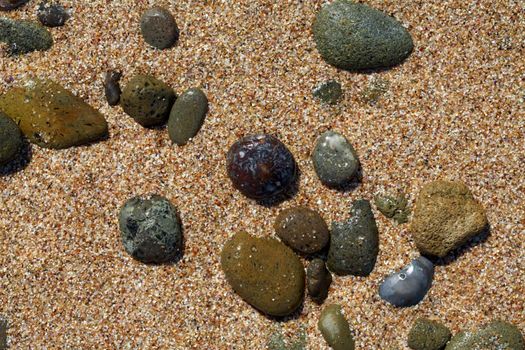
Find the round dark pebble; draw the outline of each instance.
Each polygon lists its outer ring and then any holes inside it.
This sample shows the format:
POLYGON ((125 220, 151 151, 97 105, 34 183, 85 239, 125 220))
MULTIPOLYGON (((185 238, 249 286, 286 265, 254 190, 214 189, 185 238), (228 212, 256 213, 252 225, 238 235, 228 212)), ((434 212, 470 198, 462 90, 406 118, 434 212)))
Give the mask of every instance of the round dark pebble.
POLYGON ((57 3, 49 3, 48 1, 44 1, 39 4, 37 12, 37 16, 40 22, 44 25, 50 27, 56 27, 63 26, 69 17, 69 15, 65 8, 61 4, 57 3))
POLYGON ((29 1, 30 0, 0 0, 0 10, 3 11, 7 11, 12 10, 16 8, 21 6, 29 1))
POLYGON ((22 134, 17 124, 10 118, 1 112, 0 113, 0 165, 4 165, 8 163, 14 159, 18 154, 22 146, 22 134))
POLYGON ((161 7, 156 6, 148 10, 142 15, 140 23, 142 35, 145 41, 152 46, 159 49, 164 49, 169 48, 175 44, 179 36, 179 30, 175 20, 169 11, 161 7))
POLYGON ((105 94, 107 101, 110 106, 114 106, 118 104, 120 99, 121 93, 122 93, 119 82, 122 75, 121 72, 115 71, 108 71, 105 76, 104 84, 105 94))
POLYGON ((311 298, 316 302, 320 304, 325 300, 328 294, 328 291, 332 281, 332 276, 326 267, 325 262, 321 259, 313 259, 307 267, 306 276, 307 291, 311 298))
POLYGON ((275 196, 282 192, 292 184, 296 176, 296 164, 292 154, 283 143, 273 136, 265 134, 258 134, 244 137, 233 144, 230 149, 227 155, 227 169, 228 175, 235 187, 246 196, 253 199, 267 199, 275 196))

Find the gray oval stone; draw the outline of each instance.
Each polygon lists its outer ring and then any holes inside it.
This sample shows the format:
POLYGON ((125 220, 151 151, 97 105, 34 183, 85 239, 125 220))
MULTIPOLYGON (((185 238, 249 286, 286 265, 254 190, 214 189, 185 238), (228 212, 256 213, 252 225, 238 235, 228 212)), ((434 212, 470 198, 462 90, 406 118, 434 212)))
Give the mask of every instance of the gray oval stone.
POLYGON ((10 118, 1 112, 0 113, 0 166, 8 163, 14 159, 18 154, 22 146, 22 132, 14 121, 10 118))
POLYGON ((4 42, 8 45, 8 49, 11 54, 15 55, 28 53, 34 51, 45 51, 52 47, 53 41, 51 34, 45 27, 36 22, 25 20, 15 20, 7 18, 0 18, 0 41, 4 42))
POLYGON ((346 319, 342 313, 340 305, 332 304, 325 307, 321 313, 318 323, 318 327, 325 340, 332 349, 337 350, 355 350, 355 342, 352 335, 348 321, 346 319))
POLYGON ((171 13, 162 7, 157 6, 148 10, 142 15, 140 23, 142 35, 145 41, 152 46, 159 49, 164 49, 169 48, 175 44, 179 36, 179 30, 175 20, 171 13))
POLYGON ((381 284, 379 290, 380 297, 391 304, 398 307, 404 307, 416 305, 425 297, 432 284, 434 272, 434 266, 432 262, 426 258, 421 256, 415 259, 407 266, 400 271, 389 275, 381 284))
POLYGON ((318 138, 312 157, 315 170, 322 183, 331 187, 340 187, 350 182, 357 174, 359 167, 359 162, 357 154, 353 147, 344 136, 336 132, 331 131, 327 131, 318 138))
POLYGON ((202 126, 208 109, 208 100, 203 91, 198 88, 191 88, 180 95, 172 107, 168 123, 168 132, 171 140, 178 145, 183 145, 196 135, 202 126))

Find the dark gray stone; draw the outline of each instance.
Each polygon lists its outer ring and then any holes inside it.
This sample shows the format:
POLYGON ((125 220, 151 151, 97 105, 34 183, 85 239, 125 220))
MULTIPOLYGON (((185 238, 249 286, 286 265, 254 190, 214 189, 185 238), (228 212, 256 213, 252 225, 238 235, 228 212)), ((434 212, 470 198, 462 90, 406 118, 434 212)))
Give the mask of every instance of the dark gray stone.
POLYGON ((121 72, 115 71, 108 71, 105 76, 104 84, 105 94, 107 101, 110 106, 114 106, 118 104, 120 100, 121 93, 122 93, 119 82, 122 75, 121 72))
POLYGON ((29 1, 30 0, 0 0, 0 11, 7 11, 15 9, 23 5, 29 1))
POLYGON ((157 195, 153 195, 148 197, 136 197, 127 201, 121 209, 119 217, 119 225, 124 246, 127 252, 137 260, 147 263, 162 263, 174 261, 182 252, 182 230, 176 209, 166 198, 157 195))
POLYGON ((432 262, 426 258, 422 256, 414 260, 399 272, 389 275, 381 284, 379 290, 380 297, 391 304, 398 307, 404 307, 416 305, 425 297, 432 284, 434 270, 434 266, 432 262))
POLYGON ((21 149, 23 143, 22 136, 22 132, 14 121, 10 118, 1 112, 0 113, 0 166, 8 163, 14 159, 19 153, 21 149))
POLYGON ((327 266, 333 272, 339 275, 347 275, 368 276, 374 268, 379 250, 379 241, 378 230, 375 219, 373 215, 369 201, 365 200, 358 200, 353 203, 351 211, 351 218, 344 222, 332 222, 332 233, 328 255, 327 266))
POLYGON ((316 302, 320 304, 325 300, 328 294, 328 291, 332 281, 332 275, 327 269, 324 261, 320 259, 313 259, 309 264, 307 268, 306 277, 307 291, 311 298, 316 302))
POLYGON ((168 125, 168 132, 171 140, 178 145, 184 145, 198 133, 204 122, 206 114, 208 110, 208 100, 203 91, 197 88, 190 88, 178 97, 171 110, 168 125))
POLYGON ((69 17, 69 14, 65 8, 61 4, 57 3, 51 3, 46 0, 40 3, 37 12, 37 17, 41 23, 45 26, 52 27, 56 27, 63 26, 69 17))
POLYGON ((14 20, 7 18, 0 18, 0 41, 7 43, 10 53, 14 55, 28 53, 34 51, 43 51, 51 48, 53 41, 51 34, 47 29, 38 23, 26 20, 14 20))
POLYGON ((7 349, 7 332, 8 324, 6 320, 0 317, 0 350, 4 350, 7 349))
POLYGON ((313 95, 320 100, 325 103, 333 105, 337 103, 340 99, 342 95, 342 91, 341 84, 334 80, 330 80, 322 83, 313 90, 313 95))
POLYGON ((162 7, 157 6, 148 10, 142 15, 140 23, 142 35, 145 41, 152 46, 159 49, 167 49, 174 45, 179 36, 179 30, 175 20, 171 13, 162 7))

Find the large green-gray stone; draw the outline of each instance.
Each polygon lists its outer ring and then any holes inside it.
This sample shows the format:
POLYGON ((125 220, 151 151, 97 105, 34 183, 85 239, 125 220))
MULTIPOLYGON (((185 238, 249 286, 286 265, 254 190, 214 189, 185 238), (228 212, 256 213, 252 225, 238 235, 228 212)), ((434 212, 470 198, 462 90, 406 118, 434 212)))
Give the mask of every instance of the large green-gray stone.
POLYGON ((346 319, 342 313, 340 305, 332 304, 325 307, 321 313, 318 323, 318 327, 323 336, 323 337, 330 347, 335 350, 355 350, 355 342, 352 335, 348 321, 346 319))
POLYGON ((175 143, 179 145, 185 144, 198 133, 204 122, 205 117, 208 110, 208 99, 202 90, 195 88, 191 88, 179 96, 172 107, 168 123, 168 132, 171 140, 175 143))
POLYGON ((366 5, 347 0, 337 0, 330 4, 323 6, 317 15, 313 27, 314 38, 319 52, 325 61, 336 67, 347 70, 357 70, 370 69, 394 66, 402 62, 413 51, 413 42, 409 33, 398 21, 382 12, 366 5))
POLYGON ((447 345, 445 350, 525 350, 525 342, 523 336, 517 327, 507 322, 501 321, 494 321, 489 324, 481 328, 475 332, 461 332, 454 336, 447 345))
POLYGON ((332 222, 332 233, 328 255, 327 266, 333 272, 339 275, 347 275, 368 276, 374 268, 379 250, 379 241, 378 230, 375 219, 373 215, 369 201, 365 200, 358 200, 353 203, 351 211, 351 217, 347 220, 343 222, 332 222))
POLYGON ((51 48, 53 41, 51 34, 47 29, 38 23, 26 20, 15 20, 7 18, 0 18, 0 41, 7 43, 10 54, 22 54, 34 51, 43 51, 51 48))
POLYGON ((0 97, 0 109, 17 123, 21 130, 30 141, 42 147, 56 149, 60 149, 87 144, 108 136, 108 126, 104 117, 96 110, 82 100, 53 81, 34 79, 26 82, 23 86, 11 88, 8 92, 0 97))
POLYGON ((451 337, 451 332, 446 326, 439 322, 424 318, 419 318, 414 323, 408 335, 408 346, 414 350, 439 350, 443 349, 451 337))
POLYGON ((20 151, 23 142, 22 139, 22 134, 19 128, 15 122, 10 118, 1 112, 0 113, 0 165, 4 165, 8 163, 16 157, 20 151))
POLYGON ((303 299, 305 287, 305 275, 302 263, 292 250, 279 241, 273 238, 258 238, 243 232, 238 232, 224 245, 221 256, 221 265, 228 282, 236 293, 252 306, 267 314, 274 316, 285 316, 294 312, 300 305, 303 299))

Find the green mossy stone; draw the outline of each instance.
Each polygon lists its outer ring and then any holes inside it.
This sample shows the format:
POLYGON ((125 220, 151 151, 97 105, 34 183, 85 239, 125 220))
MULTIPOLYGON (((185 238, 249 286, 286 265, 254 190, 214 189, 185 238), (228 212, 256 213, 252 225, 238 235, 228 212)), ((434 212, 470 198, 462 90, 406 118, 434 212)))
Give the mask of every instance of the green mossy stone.
POLYGON ((246 233, 242 232, 236 234, 224 245, 221 256, 221 265, 228 282, 237 294, 252 306, 269 315, 276 316, 285 316, 294 312, 302 303, 305 287, 305 275, 302 263, 292 250, 279 241, 273 238, 257 238, 246 233))
POLYGON ((334 80, 330 80, 322 83, 313 90, 313 96, 320 100, 324 103, 332 105, 336 104, 340 99, 342 95, 342 91, 341 84, 334 80))
POLYGON ((358 200, 353 203, 351 211, 351 217, 345 222, 332 222, 331 238, 327 262, 329 270, 339 275, 345 275, 368 276, 374 268, 379 250, 379 237, 378 230, 375 219, 373 215, 369 201, 365 200, 358 200))
POLYGON ((494 321, 475 332, 461 332, 454 336, 447 345, 445 350, 525 350, 525 341, 519 329, 515 326, 509 323, 502 321, 494 321))
POLYGON ((378 210, 384 215, 389 218, 393 218, 397 223, 402 224, 407 222, 410 214, 410 210, 408 207, 408 201, 403 193, 399 194, 394 196, 386 195, 378 195, 374 197, 374 202, 378 210))
POLYGON ((168 123, 168 132, 171 140, 178 145, 184 145, 198 133, 204 122, 206 114, 208 110, 208 99, 202 90, 195 88, 191 88, 179 96, 172 107, 168 123))
POLYGON ((337 0, 330 4, 323 6, 317 15, 313 27, 313 33, 317 48, 324 60, 335 67, 351 71, 395 66, 403 61, 413 51, 413 42, 409 33, 398 21, 382 12, 363 4, 357 3, 347 0, 337 0))
POLYGON ((323 337, 330 347, 335 350, 355 350, 355 343, 348 322, 342 313, 340 305, 332 304, 325 307, 321 313, 318 323, 318 327, 323 336, 323 337))
POLYGON ((11 88, 8 92, 0 97, 0 109, 16 122, 26 137, 33 143, 45 148, 60 149, 83 145, 100 140, 108 135, 108 126, 104 117, 96 110, 82 100, 53 81, 33 79, 26 82, 24 86, 11 88))
POLYGON ((121 105, 124 111, 136 121, 144 127, 150 127, 159 125, 165 123, 169 116, 170 111, 176 98, 174 90, 161 81, 149 75, 135 75, 128 83, 122 92, 121 97, 121 105))
POLYGON ((411 329, 408 336, 408 346, 414 350, 442 350, 450 339, 451 337, 451 332, 446 326, 438 322, 424 318, 420 318, 416 320, 411 329))
POLYGON ((471 238, 479 234, 487 227, 488 223, 485 211, 481 205, 473 196, 467 186, 460 182, 440 181, 427 184, 422 188, 416 201, 410 228, 412 235, 417 247, 422 254, 443 257, 466 242, 471 238))
POLYGON ((0 41, 7 43, 11 54, 23 54, 35 51, 45 51, 52 47, 53 41, 51 34, 45 27, 36 22, 25 20, 14 20, 6 18, 0 18, 0 41))
POLYGON ((21 149, 23 142, 22 138, 22 134, 19 128, 15 122, 10 118, 1 112, 0 113, 0 165, 4 165, 8 163, 14 159, 19 153, 21 149))

